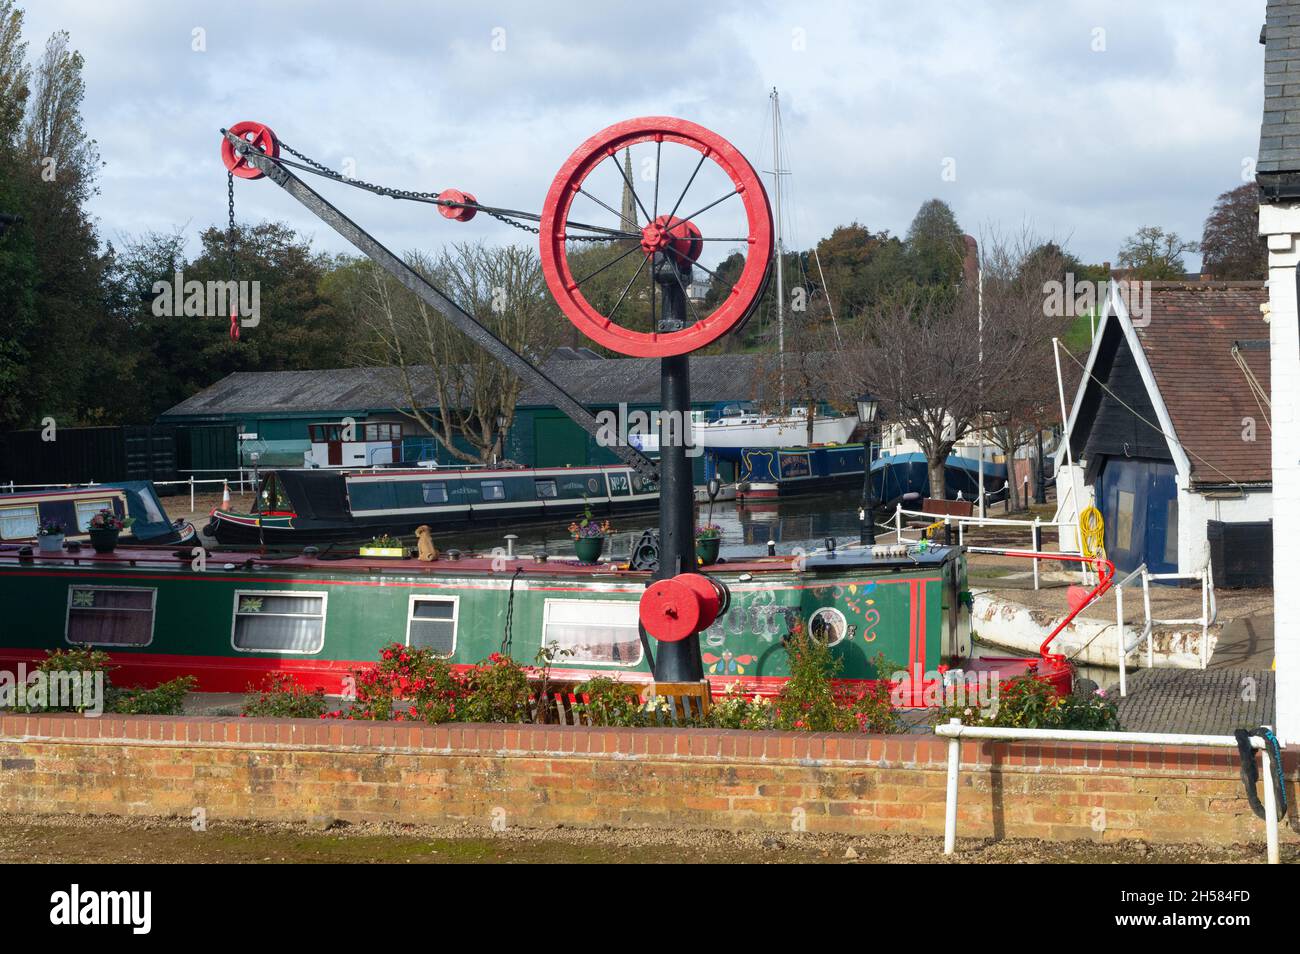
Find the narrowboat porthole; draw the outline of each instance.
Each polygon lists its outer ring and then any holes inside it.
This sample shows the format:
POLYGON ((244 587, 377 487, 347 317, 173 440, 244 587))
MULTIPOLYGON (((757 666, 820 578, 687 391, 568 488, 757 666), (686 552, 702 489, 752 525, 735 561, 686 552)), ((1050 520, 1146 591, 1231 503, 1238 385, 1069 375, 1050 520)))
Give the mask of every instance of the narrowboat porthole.
POLYGON ((812 637, 824 643, 828 646, 835 646, 843 640, 848 631, 848 626, 846 618, 840 610, 834 607, 820 607, 809 617, 809 632, 812 637))

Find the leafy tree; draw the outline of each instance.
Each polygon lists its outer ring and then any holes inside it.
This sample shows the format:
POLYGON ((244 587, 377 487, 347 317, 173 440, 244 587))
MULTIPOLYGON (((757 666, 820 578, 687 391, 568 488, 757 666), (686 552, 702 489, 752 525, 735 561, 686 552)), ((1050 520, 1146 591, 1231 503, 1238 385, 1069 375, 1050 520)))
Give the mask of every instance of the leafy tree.
POLYGON ((919 285, 955 286, 961 279, 965 250, 964 235, 950 207, 940 199, 930 199, 921 205, 909 228, 906 239, 906 248, 913 279, 919 285))
POLYGON ((1246 183, 1219 196, 1204 225, 1201 249, 1203 260, 1202 269, 1218 279, 1233 280, 1267 279, 1267 241, 1258 233, 1258 188, 1252 183, 1246 183))
POLYGON ((1144 280, 1179 280, 1186 274, 1182 255, 1198 251, 1199 243, 1184 240, 1175 233, 1156 226, 1144 226, 1127 238, 1119 253, 1118 260, 1120 267, 1130 270, 1131 277, 1144 280))

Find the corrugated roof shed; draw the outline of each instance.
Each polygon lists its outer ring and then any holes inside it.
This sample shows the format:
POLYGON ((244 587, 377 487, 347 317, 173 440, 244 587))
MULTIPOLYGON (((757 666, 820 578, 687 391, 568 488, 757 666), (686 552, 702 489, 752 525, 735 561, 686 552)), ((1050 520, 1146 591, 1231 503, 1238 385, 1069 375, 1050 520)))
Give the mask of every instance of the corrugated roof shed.
MULTIPOLYGON (((306 371, 236 372, 165 411, 161 418, 240 414, 309 413, 339 413, 363 410, 393 409, 406 404, 397 371, 384 368, 348 368, 306 371)), ((545 372, 581 403, 591 406, 630 404, 658 404, 660 389, 660 359, 607 359, 569 354, 553 358, 544 365, 545 372)), ((774 387, 777 357, 770 355, 740 354, 695 356, 690 360, 692 399, 696 404, 764 399, 774 387)), ((526 388, 521 396, 520 407, 549 406, 549 402, 534 390, 526 388)), ((437 404, 432 388, 420 388, 424 407, 437 404)), ((796 378, 790 371, 792 398, 796 378)))
POLYGON ((1270 389, 1268 329, 1259 308, 1269 297, 1263 282, 1183 283, 1152 283, 1148 321, 1135 327, 1176 432, 1191 461, 1193 482, 1203 484, 1272 482, 1270 431, 1262 410, 1232 352, 1234 342, 1253 341, 1257 345, 1239 352, 1267 395, 1270 389), (1243 439, 1246 417, 1255 421, 1254 441, 1243 439))
POLYGON ((1269 0, 1261 40, 1265 47, 1265 96, 1256 171, 1257 182, 1270 197, 1287 197, 1300 194, 1300 0, 1269 0))

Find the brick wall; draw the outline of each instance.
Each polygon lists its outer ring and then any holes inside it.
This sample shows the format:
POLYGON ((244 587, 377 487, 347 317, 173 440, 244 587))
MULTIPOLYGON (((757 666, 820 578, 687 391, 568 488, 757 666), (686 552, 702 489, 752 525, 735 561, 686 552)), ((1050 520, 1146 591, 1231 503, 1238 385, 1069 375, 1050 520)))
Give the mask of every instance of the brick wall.
MULTIPOLYGON (((595 825, 787 830, 800 821, 811 831, 858 833, 889 831, 942 834, 948 742, 925 736, 878 737, 700 730, 460 725, 433 727, 389 723, 182 717, 3 716, 0 720, 0 812, 184 815, 203 807, 209 819, 309 820, 327 816, 348 820, 490 824, 497 818, 509 826, 595 825)), ((1263 841, 1263 826, 1245 803, 1234 750, 1046 745, 964 742, 958 835, 1228 844, 1263 841)), ((1286 753, 1290 796, 1295 797, 1300 749, 1286 753)))

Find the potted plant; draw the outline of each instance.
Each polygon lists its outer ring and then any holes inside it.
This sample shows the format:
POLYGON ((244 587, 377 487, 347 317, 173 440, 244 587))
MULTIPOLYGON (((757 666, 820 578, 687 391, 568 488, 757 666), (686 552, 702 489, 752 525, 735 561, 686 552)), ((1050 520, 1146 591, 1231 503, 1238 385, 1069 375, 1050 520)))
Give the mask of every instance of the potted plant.
POLYGON ((57 553, 61 551, 65 536, 65 525, 60 521, 51 519, 42 522, 38 530, 38 546, 41 553, 57 553))
POLYGON ((93 548, 98 553, 109 553, 113 552, 117 544, 121 531, 127 527, 132 522, 130 518, 123 518, 111 509, 100 509, 91 519, 88 526, 88 531, 93 548))
POLYGON ((404 558, 405 550, 399 539, 384 534, 373 538, 371 542, 360 547, 360 556, 371 557, 404 558))
POLYGON ((583 516, 569 526, 569 531, 574 541, 575 551, 580 564, 594 564, 598 561, 602 552, 606 536, 614 531, 608 520, 597 522, 594 518, 589 507, 584 508, 583 516))
POLYGON ((703 565, 711 565, 717 562, 719 554, 721 539, 721 527, 712 523, 705 523, 698 526, 695 533, 696 549, 697 557, 703 565))

